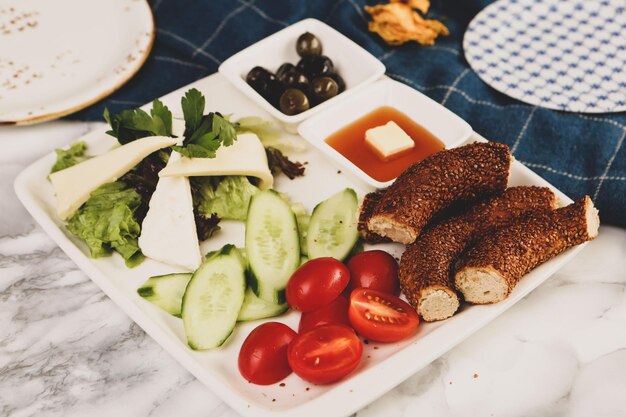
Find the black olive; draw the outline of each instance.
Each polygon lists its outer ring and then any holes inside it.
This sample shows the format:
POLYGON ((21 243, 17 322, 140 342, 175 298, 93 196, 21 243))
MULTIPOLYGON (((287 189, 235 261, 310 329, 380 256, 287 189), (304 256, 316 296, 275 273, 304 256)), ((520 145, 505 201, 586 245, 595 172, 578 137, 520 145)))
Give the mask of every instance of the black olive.
POLYGON ((311 97, 315 103, 320 103, 329 99, 335 96, 339 93, 339 88, 337 82, 333 79, 329 77, 322 77, 314 79, 311 83, 311 97))
POLYGON ((296 44, 296 51, 300 57, 315 55, 321 55, 322 51, 322 45, 320 41, 316 36, 309 32, 306 32, 298 37, 296 44))
POLYGON ((290 88, 283 93, 280 98, 280 109, 284 114, 289 115, 294 115, 300 113, 309 109, 310 105, 308 98, 305 93, 298 89, 290 88))
POLYGON ((334 71, 334 66, 332 60, 326 56, 322 55, 317 56, 306 56, 301 58, 297 65, 297 69, 304 73, 307 76, 312 79, 321 76, 325 75, 334 71))
POLYGON ((275 107, 279 107, 280 98, 284 91, 285 91, 285 87, 283 85, 279 80, 274 77, 267 82, 265 90, 260 94, 275 107))
POLYGON ((326 74, 326 76, 332 78, 337 84, 339 89, 338 93, 345 91, 346 87, 345 81, 343 79, 338 73, 334 72, 326 74))
POLYGON ((248 72, 246 78, 246 82, 254 89, 261 94, 266 88, 268 81, 275 77, 273 74, 264 68, 259 66, 256 66, 248 72))
POLYGON ((291 71, 296 70, 296 68, 293 64, 289 63, 285 63, 280 66, 276 72, 276 77, 282 82, 283 82, 283 78, 285 74, 291 71))
POLYGON ((306 93, 309 91, 310 85, 309 79, 303 74, 299 71, 294 69, 293 71, 290 71, 283 75, 282 82, 285 88, 294 88, 299 89, 306 93))
POLYGON ((252 69, 246 76, 246 80, 249 85, 263 97, 274 106, 278 108, 280 97, 284 90, 282 83, 278 80, 276 76, 264 68, 257 66, 252 69))

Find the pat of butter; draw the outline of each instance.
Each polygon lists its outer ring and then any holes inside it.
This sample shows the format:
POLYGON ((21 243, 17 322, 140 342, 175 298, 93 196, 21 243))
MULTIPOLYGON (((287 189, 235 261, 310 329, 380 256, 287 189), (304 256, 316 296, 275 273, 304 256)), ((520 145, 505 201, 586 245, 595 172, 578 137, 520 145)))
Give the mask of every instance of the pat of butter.
POLYGON ((402 153, 413 148, 415 144, 411 137, 404 132, 395 122, 391 121, 384 125, 369 129, 365 133, 365 141, 383 160, 387 160, 398 154, 402 153))

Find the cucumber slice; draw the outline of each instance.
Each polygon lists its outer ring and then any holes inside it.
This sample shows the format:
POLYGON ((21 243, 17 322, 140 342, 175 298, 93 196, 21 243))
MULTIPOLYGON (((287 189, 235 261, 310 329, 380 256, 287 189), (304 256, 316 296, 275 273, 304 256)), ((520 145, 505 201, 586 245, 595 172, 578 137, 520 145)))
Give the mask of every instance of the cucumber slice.
POLYGON ((237 321, 249 321, 278 316, 283 313, 288 309, 288 305, 286 303, 282 304, 278 304, 270 303, 261 299, 256 296, 250 287, 246 291, 245 296, 237 321))
POLYGON ((339 260, 344 260, 358 240, 357 221, 358 199, 355 191, 348 188, 317 204, 311 216, 307 238, 308 255, 310 259, 322 257, 333 257, 339 260))
POLYGON ((300 259, 300 266, 309 261, 309 258, 306 256, 301 256, 300 259))
POLYGON ((306 238, 308 230, 310 218, 311 216, 307 212, 304 206, 300 203, 291 204, 291 208, 294 213, 295 214, 299 232, 299 237, 300 249, 301 255, 307 255, 307 238, 306 238))
POLYGON ((204 262, 193 275, 185 292, 182 303, 182 317, 189 347, 195 350, 203 350, 221 346, 232 332, 242 305, 246 286, 243 260, 237 249, 232 245, 225 245, 220 252, 204 262))
POLYGON ((165 275, 150 277, 142 286, 137 289, 139 295, 169 313, 177 317, 181 317, 181 306, 184 293, 187 286, 192 276, 192 273, 175 273, 165 275))
POLYGON ((285 302, 284 290, 288 280, 300 263, 300 252, 298 228, 295 216, 290 207, 276 191, 268 190, 256 194, 251 200, 246 223, 245 244, 249 269, 250 286, 258 297, 268 302, 280 304, 285 302))

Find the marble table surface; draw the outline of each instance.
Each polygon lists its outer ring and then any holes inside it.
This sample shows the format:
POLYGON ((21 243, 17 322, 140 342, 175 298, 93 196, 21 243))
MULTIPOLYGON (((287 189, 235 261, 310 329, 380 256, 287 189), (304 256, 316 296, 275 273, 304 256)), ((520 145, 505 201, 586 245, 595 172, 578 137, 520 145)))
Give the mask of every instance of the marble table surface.
MULTIPOLYGON (((94 128, 96 124, 57 121, 30 127, 0 127, 0 363, 0 415, 16 417, 37 416, 199 416, 208 417, 238 415, 179 365, 136 325, 73 264, 31 218, 16 198, 12 184, 17 174, 32 161, 94 128)), ((602 226, 598 239, 590 243, 572 262, 502 316, 390 392, 357 413, 358 417, 381 416, 626 416, 626 230, 602 226)))

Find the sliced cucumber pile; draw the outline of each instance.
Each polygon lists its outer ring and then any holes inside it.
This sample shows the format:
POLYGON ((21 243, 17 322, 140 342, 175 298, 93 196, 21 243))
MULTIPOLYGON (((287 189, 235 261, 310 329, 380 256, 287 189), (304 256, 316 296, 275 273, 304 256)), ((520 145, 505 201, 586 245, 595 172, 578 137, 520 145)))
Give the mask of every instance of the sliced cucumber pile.
POLYGON ((356 192, 348 188, 317 204, 311 216, 307 237, 308 257, 312 259, 323 257, 333 257, 339 260, 344 260, 358 241, 357 219, 358 203, 356 192))
MULTIPOLYGON (((168 313, 176 317, 181 318, 182 301, 187 286, 193 274, 191 273, 178 273, 151 277, 137 290, 140 296, 161 308, 168 313)), ((269 303, 257 297, 249 286, 245 293, 243 302, 236 321, 251 321, 260 319, 274 317, 283 314, 289 307, 286 303, 280 304, 269 303)), ((306 262, 307 258, 303 257, 302 263, 306 262)), ((210 255, 215 255, 220 251, 216 251, 210 255)))
POLYGON ((244 301, 238 316, 237 321, 249 321, 278 316, 285 312, 289 307, 286 303, 282 304, 277 304, 268 302, 261 299, 256 296, 250 287, 246 291, 244 301))
POLYGON ((271 303, 280 304, 285 302, 284 290, 291 275, 300 264, 300 250, 298 229, 296 218, 288 203, 276 192, 272 190, 267 190, 257 194, 251 199, 246 224, 245 246, 250 273, 250 284, 255 294, 261 299, 271 303))
POLYGON ((293 272, 302 264, 311 259, 328 256, 343 260, 360 250, 357 228, 357 212, 358 204, 356 193, 351 189, 345 189, 317 205, 310 218, 303 206, 290 204, 283 196, 271 189, 257 193, 250 201, 246 224, 245 249, 237 249, 232 244, 207 254, 203 263, 194 273, 180 273, 151 277, 137 290, 139 295, 171 314, 182 319, 189 346, 195 350, 209 349, 221 346, 228 338, 238 321, 249 321, 278 316, 288 309, 285 299, 285 287, 293 272), (304 246, 308 246, 308 254, 302 250, 304 246))
POLYGON ((181 317, 181 306, 184 293, 192 275, 191 273, 175 273, 159 276, 155 276, 148 279, 137 291, 140 296, 156 305, 171 314, 177 317, 181 317))
POLYGON ((232 245, 225 245, 219 254, 209 258, 194 272, 185 292, 182 303, 182 317, 188 344, 193 350, 204 350, 221 346, 233 330, 243 303, 246 286, 244 262, 238 250, 232 245))

